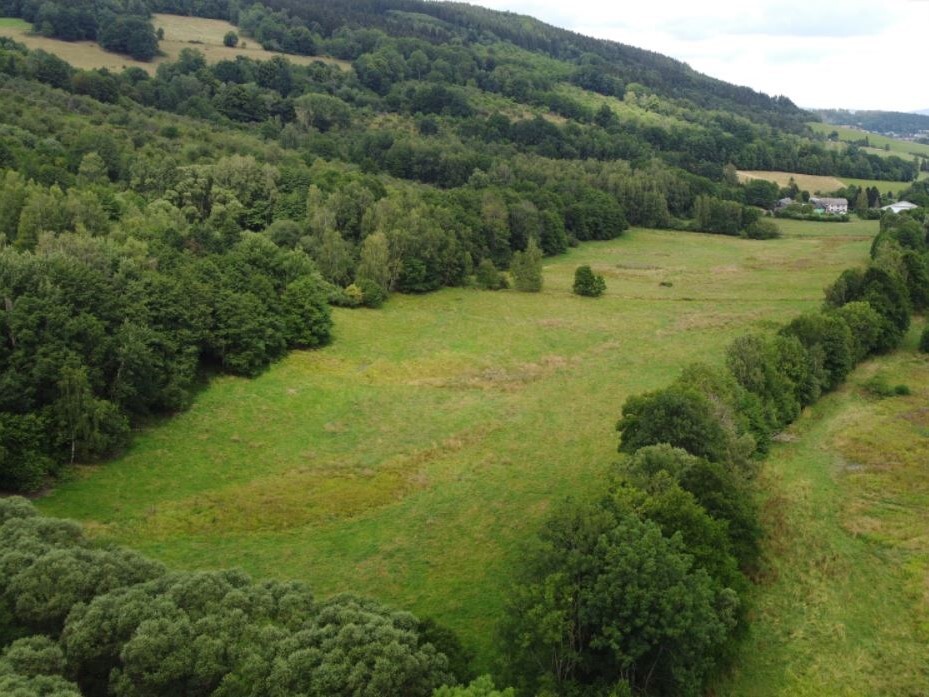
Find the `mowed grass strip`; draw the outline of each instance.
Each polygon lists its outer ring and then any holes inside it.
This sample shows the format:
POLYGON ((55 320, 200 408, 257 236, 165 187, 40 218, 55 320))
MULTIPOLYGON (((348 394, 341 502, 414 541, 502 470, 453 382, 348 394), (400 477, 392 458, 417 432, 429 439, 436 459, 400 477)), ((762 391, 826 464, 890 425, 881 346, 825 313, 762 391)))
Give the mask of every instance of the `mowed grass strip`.
POLYGON ((81 519, 103 538, 122 542, 175 566, 188 569, 238 566, 257 575, 304 579, 321 595, 352 590, 437 618, 459 632, 486 669, 493 661, 494 632, 520 550, 552 503, 567 496, 582 496, 599 486, 616 453, 615 421, 627 396, 666 385, 691 361, 722 362, 725 343, 747 330, 770 330, 802 311, 820 307, 823 290, 843 269, 864 263, 877 222, 838 225, 789 222, 789 236, 764 243, 703 234, 632 230, 616 241, 586 244, 546 263, 544 292, 537 294, 450 289, 419 297, 395 295, 382 310, 337 310, 334 344, 320 351, 294 353, 254 381, 221 377, 200 394, 190 410, 138 434, 131 449, 112 463, 86 468, 38 502, 45 513, 81 519), (576 266, 589 263, 609 287, 600 299, 579 298, 570 292, 576 266))
POLYGON ((929 361, 914 350, 917 335, 912 331, 906 350, 865 363, 851 377, 847 385, 808 412, 787 434, 788 442, 776 445, 766 464, 764 478, 767 570, 754 592, 749 638, 737 655, 737 670, 713 692, 719 696, 832 695, 900 696, 929 694, 929 473, 929 361), (889 385, 906 384, 913 394, 879 399, 866 389, 866 381, 878 375, 889 385))
POLYGON ((307 65, 317 60, 336 65, 346 70, 351 70, 351 63, 327 57, 299 56, 264 50, 256 41, 240 36, 240 46, 233 48, 223 46, 223 38, 228 31, 238 31, 235 26, 225 21, 163 14, 155 14, 152 25, 165 30, 165 39, 159 42, 160 49, 164 55, 149 62, 135 60, 129 57, 105 51, 94 41, 68 42, 32 34, 32 26, 23 20, 14 18, 0 18, 0 35, 14 39, 32 49, 41 49, 58 56, 73 66, 82 69, 106 69, 117 72, 130 67, 138 67, 153 75, 161 63, 176 61, 182 50, 188 48, 200 51, 210 64, 225 60, 234 60, 238 55, 258 60, 267 60, 279 55, 296 64, 307 65))

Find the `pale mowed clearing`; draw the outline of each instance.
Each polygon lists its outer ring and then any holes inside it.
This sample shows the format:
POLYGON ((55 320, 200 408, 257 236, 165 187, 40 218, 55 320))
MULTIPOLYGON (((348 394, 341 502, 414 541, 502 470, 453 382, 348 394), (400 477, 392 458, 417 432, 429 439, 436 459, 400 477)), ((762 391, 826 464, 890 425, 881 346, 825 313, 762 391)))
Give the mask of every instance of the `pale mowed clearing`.
POLYGON ((895 195, 911 186, 909 182, 900 182, 815 175, 776 171, 738 171, 739 180, 743 182, 755 179, 760 179, 777 183, 780 187, 787 187, 793 179, 799 188, 814 194, 832 192, 853 184, 860 187, 868 187, 875 186, 883 193, 891 192, 895 195))
POLYGON ((177 568, 241 567, 256 575, 303 579, 321 596, 342 591, 360 592, 437 619, 458 631, 486 669, 494 658, 494 632, 520 551, 554 501, 598 487, 616 455, 615 423, 626 397, 668 384, 688 362, 721 363, 726 342, 746 330, 772 331, 779 323, 822 304, 822 290, 845 268, 863 263, 878 223, 819 224, 787 222, 788 238, 759 242, 711 235, 635 230, 612 242, 586 244, 546 263, 544 292, 537 294, 450 289, 423 296, 393 296, 382 310, 337 310, 333 345, 317 352, 295 352, 255 380, 220 377, 197 397, 191 409, 139 433, 131 449, 116 461, 85 469, 38 503, 46 513, 81 519, 101 537, 125 543, 177 568), (597 300, 571 294, 574 270, 585 263, 606 277, 607 293, 597 300))
POLYGON ((338 65, 344 69, 350 69, 350 63, 326 57, 313 57, 284 54, 265 50, 255 41, 240 35, 240 45, 234 49, 223 45, 223 37, 230 31, 238 31, 235 26, 225 21, 172 15, 156 14, 153 23, 155 27, 164 29, 165 38, 159 42, 160 49, 165 55, 148 62, 137 61, 125 56, 104 51, 96 42, 67 42, 30 34, 32 26, 22 20, 5 18, 0 20, 0 36, 10 37, 32 49, 41 49, 56 55, 77 68, 86 69, 104 68, 116 72, 131 67, 138 67, 154 75, 159 64, 176 60, 182 50, 186 48, 198 50, 204 54, 209 64, 225 60, 233 60, 238 56, 259 60, 267 60, 276 56, 282 56, 295 64, 308 65, 317 60, 338 65))

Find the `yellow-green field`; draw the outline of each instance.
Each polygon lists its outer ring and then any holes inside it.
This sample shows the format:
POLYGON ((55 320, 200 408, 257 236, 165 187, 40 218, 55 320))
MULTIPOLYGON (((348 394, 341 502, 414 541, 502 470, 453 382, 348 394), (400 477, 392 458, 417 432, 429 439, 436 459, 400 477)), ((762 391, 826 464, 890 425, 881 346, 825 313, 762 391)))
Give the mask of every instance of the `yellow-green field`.
POLYGON ((920 156, 929 159, 929 145, 899 140, 878 134, 849 127, 816 122, 812 122, 808 124, 814 132, 827 135, 833 132, 837 132, 840 141, 850 142, 859 141, 866 137, 871 145, 876 148, 889 147, 891 153, 904 157, 920 156))
POLYGON ((494 629, 520 549, 553 501, 597 487, 616 450, 615 420, 626 397, 665 385, 692 361, 721 362, 727 341, 746 330, 769 330, 800 312, 821 306, 823 289, 846 267, 864 263, 877 222, 823 224, 786 221, 784 238, 763 242, 701 234, 632 230, 616 241, 586 244, 547 263, 542 294, 451 289, 424 296, 393 296, 382 310, 337 310, 335 342, 321 351, 295 353, 255 380, 220 377, 199 395, 190 410, 138 434, 130 450, 112 463, 83 468, 38 503, 46 513, 80 519, 100 537, 117 540, 182 569, 239 566, 257 575, 304 579, 323 595, 352 589, 434 617, 458 631, 486 669, 493 658, 494 629), (574 269, 588 263, 605 276, 609 289, 601 299, 579 298, 570 292, 574 269))
POLYGON ((761 179, 774 182, 783 187, 788 186, 792 178, 800 188, 811 193, 821 193, 832 192, 853 184, 865 188, 875 186, 883 193, 892 192, 895 196, 910 186, 911 182, 897 182, 878 180, 872 180, 843 177, 824 176, 775 171, 739 171, 738 175, 741 182, 753 179, 761 179))
POLYGON ((768 568, 754 594, 749 637, 736 659, 737 671, 714 690, 718 696, 902 696, 929 695, 929 465, 929 357, 915 352, 916 335, 912 331, 907 349, 891 356, 872 360, 856 370, 845 387, 823 400, 788 431, 784 442, 775 446, 764 470, 766 549, 768 568), (906 384, 913 395, 878 399, 865 388, 866 381, 880 375, 891 385, 906 384))
POLYGON ((163 55, 150 62, 137 61, 128 57, 104 51, 96 42, 66 42, 31 34, 31 25, 19 19, 0 18, 0 36, 10 37, 32 49, 41 49, 56 55, 77 68, 86 69, 105 68, 115 72, 130 67, 139 67, 153 75, 159 64, 176 60, 183 48, 191 48, 202 52, 210 63, 242 56, 258 60, 265 60, 280 55, 297 64, 309 64, 317 60, 338 65, 345 69, 350 69, 350 63, 326 57, 312 57, 283 54, 264 50, 258 43, 245 37, 240 37, 240 45, 234 49, 223 46, 223 38, 228 31, 235 31, 237 27, 225 21, 160 14, 155 14, 153 22, 155 28, 164 28, 165 38, 159 44, 163 55))

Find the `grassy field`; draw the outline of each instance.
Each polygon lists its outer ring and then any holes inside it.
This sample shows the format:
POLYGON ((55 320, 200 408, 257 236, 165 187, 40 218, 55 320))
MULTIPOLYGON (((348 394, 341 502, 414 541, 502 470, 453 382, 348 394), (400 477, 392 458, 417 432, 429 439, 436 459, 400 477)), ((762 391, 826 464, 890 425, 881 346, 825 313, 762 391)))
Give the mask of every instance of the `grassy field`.
POLYGON ((764 330, 822 302, 822 290, 844 268, 864 262, 876 221, 835 225, 786 221, 784 238, 763 243, 711 235, 635 230, 612 242, 587 244, 547 263, 542 294, 449 289, 422 297, 394 296, 381 311, 336 311, 336 341, 323 351, 295 353, 255 380, 219 378, 200 394, 189 411, 139 433, 131 450, 111 464, 86 468, 38 502, 44 512, 83 520, 98 536, 128 544, 177 568, 240 567, 257 575, 304 579, 322 595, 353 589, 436 618, 458 631, 486 668, 492 660, 493 633, 519 549, 553 501, 597 487, 616 450, 615 421, 627 396, 668 384, 687 362, 721 361, 724 344, 747 329, 764 330), (570 293, 574 269, 588 263, 605 276, 609 289, 601 299, 583 299, 570 293))
POLYGON ((10 37, 32 49, 40 49, 53 53, 77 68, 86 69, 106 68, 112 71, 118 71, 130 67, 139 67, 153 75, 159 64, 176 60, 182 49, 191 48, 201 51, 210 63, 243 56, 257 60, 265 60, 281 54, 296 64, 309 64, 316 60, 338 65, 345 69, 350 69, 350 63, 330 58, 287 55, 264 50, 258 43, 243 37, 239 46, 233 49, 223 46, 223 37, 230 30, 235 31, 237 27, 225 21, 160 14, 156 14, 153 21, 154 27, 165 29, 165 39, 160 42, 160 49, 165 54, 150 62, 137 61, 128 57, 104 51, 96 42, 66 42, 31 34, 31 25, 19 19, 0 18, 0 36, 10 37))
POLYGON ((876 148, 884 148, 885 145, 889 147, 891 153, 904 157, 919 156, 929 158, 929 145, 895 139, 874 133, 843 126, 838 126, 817 122, 812 122, 808 124, 815 132, 826 135, 837 131, 840 140, 847 142, 857 141, 867 137, 870 144, 876 148))
POLYGON ((722 696, 892 696, 929 694, 929 470, 929 360, 915 352, 916 332, 912 332, 907 350, 862 365, 845 388, 823 400, 788 432, 786 442, 776 445, 765 467, 766 551, 769 565, 762 584, 756 587, 749 638, 737 657, 738 670, 713 693, 722 696), (890 385, 907 384, 912 396, 877 399, 865 389, 866 380, 882 375, 890 385))
POLYGON ((812 193, 819 193, 832 192, 853 184, 860 187, 869 187, 876 186, 882 193, 891 192, 896 195, 910 186, 910 182, 895 182, 879 180, 871 180, 843 177, 824 176, 774 171, 739 171, 738 175, 741 181, 753 179, 763 179, 767 181, 772 181, 783 187, 789 185, 792 178, 802 190, 806 190, 812 193))

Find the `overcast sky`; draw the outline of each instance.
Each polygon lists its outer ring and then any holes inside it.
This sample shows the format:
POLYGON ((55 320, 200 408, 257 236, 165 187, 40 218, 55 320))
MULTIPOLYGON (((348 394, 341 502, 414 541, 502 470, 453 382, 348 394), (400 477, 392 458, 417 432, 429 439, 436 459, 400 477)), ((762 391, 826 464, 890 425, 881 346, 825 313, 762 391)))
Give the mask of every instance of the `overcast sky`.
POLYGON ((802 107, 869 109, 907 111, 929 108, 929 84, 926 67, 929 62, 929 0, 806 0, 678 1, 666 0, 466 0, 487 7, 531 15, 546 22, 592 36, 615 40, 672 56, 709 75, 771 94, 785 94, 802 107))

